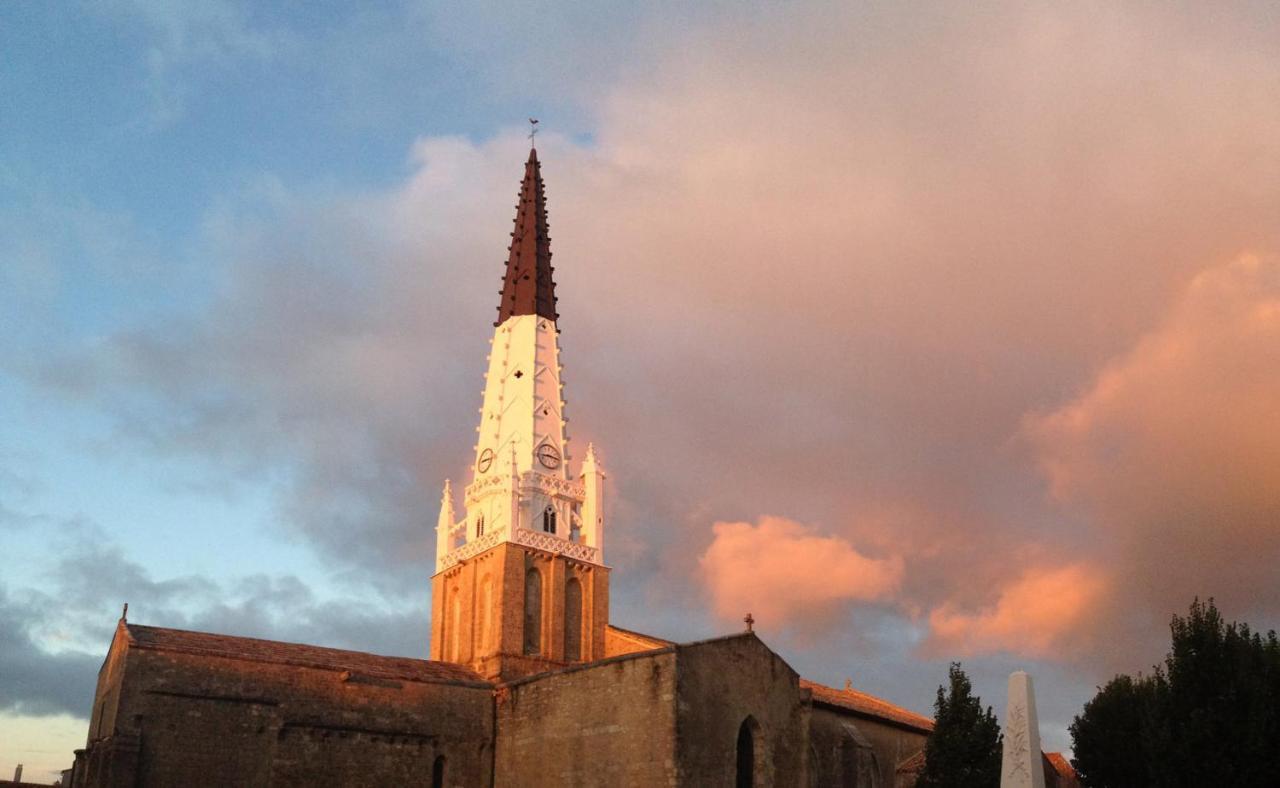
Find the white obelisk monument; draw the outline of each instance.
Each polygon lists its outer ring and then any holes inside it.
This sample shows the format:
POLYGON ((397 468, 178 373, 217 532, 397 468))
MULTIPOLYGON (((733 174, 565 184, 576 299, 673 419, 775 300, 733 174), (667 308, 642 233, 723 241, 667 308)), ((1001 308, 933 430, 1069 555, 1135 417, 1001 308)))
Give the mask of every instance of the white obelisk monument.
POLYGON ((1022 670, 1010 674, 1008 686, 1008 701, 1003 744, 1001 779, 1001 788, 1045 788, 1044 776, 1037 714, 1031 677, 1022 670))

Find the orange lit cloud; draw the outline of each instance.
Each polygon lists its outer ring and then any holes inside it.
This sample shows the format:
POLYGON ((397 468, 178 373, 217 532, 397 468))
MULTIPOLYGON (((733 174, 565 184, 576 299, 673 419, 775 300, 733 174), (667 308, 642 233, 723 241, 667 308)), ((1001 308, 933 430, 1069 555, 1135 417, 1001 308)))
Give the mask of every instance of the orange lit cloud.
MULTIPOLYGON (((1012 613, 1029 566, 1052 577, 1065 567, 1098 567, 1095 616, 1073 619, 1080 638, 1135 619, 1156 631, 1197 592, 1256 603, 1274 626, 1280 583, 1262 558, 1276 553, 1277 397, 1273 262, 1204 267, 1241 249, 1280 250, 1280 113, 1277 21, 1241 11, 1206 16, 1171 6, 1011 6, 929 16, 907 6, 835 5, 710 19, 644 49, 652 61, 593 87, 588 145, 551 121, 539 140, 552 217, 570 428, 578 447, 594 440, 610 469, 609 558, 623 587, 611 600, 616 621, 672 637, 700 637, 710 624, 687 601, 706 591, 719 619, 770 618, 874 600, 921 621, 939 610, 935 643, 1019 651, 1056 641, 1012 613), (801 523, 849 523, 838 536, 785 520, 740 521, 768 511, 788 511, 801 523), (966 642, 948 622, 972 622, 984 636, 966 642)), ((216 459, 234 479, 281 467, 279 518, 329 560, 417 589, 432 546, 424 535, 443 477, 464 478, 495 294, 527 139, 522 127, 488 138, 426 137, 413 148, 410 176, 392 189, 325 200, 303 191, 251 195, 210 216, 207 232, 228 279, 209 311, 150 335, 113 337, 109 351, 48 375, 72 396, 117 407, 123 431, 164 452, 216 459), (141 389, 177 414, 163 422, 130 406, 141 389)), ((1163 642, 1123 638, 1132 670, 1151 663, 1163 642)))
POLYGON ((882 600, 893 593, 900 585, 904 569, 901 557, 867 558, 841 537, 819 535, 814 528, 784 518, 764 516, 754 525, 744 522, 720 522, 713 525, 714 540, 699 560, 717 617, 734 621, 747 612, 770 624, 813 615, 815 609, 837 602, 882 600))
POLYGON ((947 603, 929 613, 930 640, 926 649, 935 654, 965 656, 998 652, 1007 652, 1023 656, 1047 658, 1063 657, 1076 650, 1106 589, 1106 583, 1098 569, 1080 563, 1056 568, 1049 567, 1030 570, 1001 590, 994 606, 975 612, 965 612, 952 603, 947 603))
POLYGON ((1280 573, 1274 559, 1280 547, 1280 265, 1276 260, 1246 255, 1195 274, 1160 326, 1137 342, 1131 351, 1109 363, 1080 397, 1056 410, 1030 419, 1025 427, 1056 498, 1091 511, 1103 543, 1114 546, 1114 556, 1132 585, 1126 596, 1180 610, 1195 594, 1227 600, 1233 609, 1274 610, 1280 603, 1280 573))

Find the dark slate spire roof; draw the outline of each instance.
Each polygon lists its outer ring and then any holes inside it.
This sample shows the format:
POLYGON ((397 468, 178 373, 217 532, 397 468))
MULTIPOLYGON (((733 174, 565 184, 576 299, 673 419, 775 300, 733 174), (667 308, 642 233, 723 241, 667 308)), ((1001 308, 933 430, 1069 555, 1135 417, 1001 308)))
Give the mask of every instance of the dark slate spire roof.
POLYGON ((521 187, 509 257, 495 327, 515 315, 536 314, 554 321, 558 318, 552 273, 550 243, 543 181, 535 149, 531 149, 521 187))

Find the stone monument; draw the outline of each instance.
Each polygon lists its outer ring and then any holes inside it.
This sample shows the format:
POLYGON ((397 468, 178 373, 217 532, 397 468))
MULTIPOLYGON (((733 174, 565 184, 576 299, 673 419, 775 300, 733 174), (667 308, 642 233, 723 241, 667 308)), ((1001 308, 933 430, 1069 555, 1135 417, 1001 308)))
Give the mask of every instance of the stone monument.
POLYGON ((1001 788, 1045 788, 1045 781, 1032 678, 1022 670, 1010 674, 1008 686, 1008 699, 1003 746, 1001 778, 1001 788))

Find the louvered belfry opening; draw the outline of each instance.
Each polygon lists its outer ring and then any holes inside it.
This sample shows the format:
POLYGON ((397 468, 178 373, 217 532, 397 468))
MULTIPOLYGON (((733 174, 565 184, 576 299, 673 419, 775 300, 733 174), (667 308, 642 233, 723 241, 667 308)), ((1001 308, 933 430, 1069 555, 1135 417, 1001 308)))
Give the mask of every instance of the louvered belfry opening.
POLYGON ((531 149, 522 182, 497 319, 494 325, 498 326, 512 316, 535 314, 553 321, 557 320, 555 288, 552 276, 550 241, 544 186, 536 151, 531 149))

